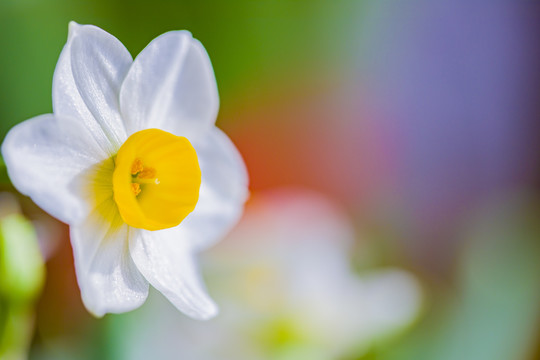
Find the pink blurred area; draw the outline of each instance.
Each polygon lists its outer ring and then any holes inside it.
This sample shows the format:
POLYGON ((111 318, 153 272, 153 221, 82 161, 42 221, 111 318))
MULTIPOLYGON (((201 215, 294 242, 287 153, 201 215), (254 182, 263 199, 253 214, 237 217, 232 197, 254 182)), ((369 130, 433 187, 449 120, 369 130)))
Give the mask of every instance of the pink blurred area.
POLYGON ((377 117, 359 103, 357 109, 346 108, 351 104, 346 104, 340 96, 343 90, 330 85, 330 89, 324 88, 315 93, 309 89, 305 92, 291 94, 286 100, 241 110, 234 115, 239 125, 231 128, 231 135, 241 151, 249 169, 252 190, 257 191, 283 186, 299 186, 318 190, 330 195, 352 208, 362 203, 375 191, 381 188, 386 181, 390 179, 392 141, 384 138, 392 135, 382 131, 376 121, 366 121, 377 117))

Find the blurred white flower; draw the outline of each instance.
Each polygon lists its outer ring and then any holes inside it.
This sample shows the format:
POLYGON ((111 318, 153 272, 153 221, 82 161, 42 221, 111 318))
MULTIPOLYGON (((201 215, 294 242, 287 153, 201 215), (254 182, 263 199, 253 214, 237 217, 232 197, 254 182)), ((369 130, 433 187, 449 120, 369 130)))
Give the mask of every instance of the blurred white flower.
POLYGON ((159 359, 185 358, 190 360, 319 359, 336 359, 347 355, 364 353, 373 342, 403 329, 415 319, 420 307, 421 297, 420 286, 413 276, 402 270, 389 268, 372 271, 363 275, 355 274, 349 266, 349 252, 354 239, 354 231, 347 217, 324 198, 307 192, 283 191, 256 197, 243 218, 228 239, 206 254, 207 277, 212 285, 213 294, 220 302, 222 309, 220 316, 204 324, 176 318, 158 297, 152 297, 148 305, 132 316, 138 316, 134 322, 145 322, 144 316, 160 325, 152 329, 136 327, 121 328, 127 359, 147 359, 159 348, 159 359))
POLYGON ((31 197, 40 207, 69 225, 78 281, 86 308, 97 316, 128 311, 140 306, 147 297, 149 283, 159 290, 180 310, 190 316, 202 319, 216 315, 217 308, 204 289, 195 263, 194 254, 217 240, 234 225, 240 216, 247 193, 247 173, 242 159, 231 141, 214 125, 219 105, 215 79, 208 55, 201 44, 186 31, 170 31, 155 39, 133 60, 126 48, 113 36, 94 26, 78 24, 71 22, 68 40, 60 56, 53 78, 53 114, 42 115, 22 123, 11 130, 1 147, 11 180, 20 192, 31 197))

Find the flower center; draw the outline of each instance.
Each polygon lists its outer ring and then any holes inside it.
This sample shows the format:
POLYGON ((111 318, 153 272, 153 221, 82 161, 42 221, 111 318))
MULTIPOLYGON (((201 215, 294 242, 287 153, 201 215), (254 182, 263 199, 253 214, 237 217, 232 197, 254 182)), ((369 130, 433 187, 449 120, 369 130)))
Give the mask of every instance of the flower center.
POLYGON ((154 168, 148 167, 144 167, 141 159, 136 158, 133 163, 131 168, 132 182, 131 187, 133 192, 135 196, 139 195, 141 191, 141 184, 154 184, 158 185, 160 182, 156 176, 156 172, 154 168))
POLYGON ((194 210, 198 200, 201 181, 201 173, 195 149, 186 138, 177 136, 158 129, 147 129, 135 133, 129 137, 121 147, 116 157, 113 184, 114 198, 123 221, 133 227, 149 230, 159 230, 176 226, 181 223, 186 216, 194 210))

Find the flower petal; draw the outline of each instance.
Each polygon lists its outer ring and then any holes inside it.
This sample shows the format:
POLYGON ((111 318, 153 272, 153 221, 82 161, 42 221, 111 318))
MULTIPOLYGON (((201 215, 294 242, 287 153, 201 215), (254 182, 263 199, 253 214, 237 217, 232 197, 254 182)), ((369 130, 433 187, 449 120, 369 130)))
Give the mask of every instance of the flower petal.
POLYGON ((88 25, 80 25, 71 21, 68 40, 62 51, 54 73, 53 82, 53 107, 55 115, 65 118, 83 122, 102 149, 110 155, 114 154, 126 138, 125 129, 119 112, 118 97, 121 84, 131 65, 132 59, 128 51, 116 38, 104 31, 94 26, 88 25))
POLYGON ((217 114, 219 103, 217 88, 213 71, 209 58, 203 46, 186 31, 173 31, 164 34, 153 40, 136 58, 122 86, 120 94, 120 105, 128 135, 146 128, 159 128, 179 136, 188 137, 191 141, 202 134, 214 124, 217 114))
POLYGON ((83 171, 98 161, 101 154, 96 150, 97 145, 85 135, 85 128, 81 127, 79 123, 67 121, 60 121, 51 114, 46 114, 26 121, 12 128, 6 137, 2 145, 2 152, 12 183, 21 193, 31 197, 34 202, 48 213, 62 221, 72 225, 83 218, 87 213, 87 204, 71 185, 83 171))
POLYGON ((194 144, 199 160, 202 175, 202 179, 198 202, 194 211, 176 228, 179 238, 188 240, 197 251, 211 246, 228 232, 235 225, 242 215, 244 204, 249 195, 248 188, 248 176, 243 159, 230 139, 218 128, 214 127, 204 139, 194 144))
POLYGON ((102 316, 106 313, 119 313, 129 311, 138 307, 145 301, 148 294, 148 283, 138 270, 129 254, 129 237, 133 230, 123 223, 113 200, 109 199, 96 208, 84 223, 70 228, 71 239, 74 253, 77 277, 83 301, 88 310, 97 316, 102 316))
POLYGON ((165 296, 181 311, 191 317, 198 319, 208 319, 216 315, 218 311, 217 307, 207 294, 199 275, 193 254, 189 243, 176 236, 175 228, 165 230, 153 231, 139 230, 137 235, 130 238, 130 249, 131 255, 139 270, 151 284, 165 296))

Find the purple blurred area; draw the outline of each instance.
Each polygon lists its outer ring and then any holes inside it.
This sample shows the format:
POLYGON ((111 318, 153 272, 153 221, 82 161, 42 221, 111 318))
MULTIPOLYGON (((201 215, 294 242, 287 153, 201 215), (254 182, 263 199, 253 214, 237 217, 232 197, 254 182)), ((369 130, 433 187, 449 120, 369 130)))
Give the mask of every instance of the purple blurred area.
POLYGON ((540 133, 540 47, 540 5, 523 1, 470 2, 452 1, 374 2, 366 3, 339 37, 334 38, 343 56, 317 74, 322 86, 313 87, 311 83, 277 98, 266 99, 254 107, 246 106, 224 116, 226 121, 235 117, 239 121, 232 134, 238 142, 250 169, 253 189, 257 190, 286 185, 308 186, 331 195, 349 207, 363 224, 381 228, 412 262, 431 271, 447 273, 454 262, 458 245, 456 236, 470 212, 484 203, 512 192, 535 189, 538 181, 540 133))
POLYGON ((538 179, 540 134, 540 46, 540 6, 536 3, 520 1, 456 1, 421 1, 405 2, 393 1, 373 4, 367 23, 360 24, 365 41, 362 45, 361 59, 358 69, 358 81, 367 87, 372 104, 382 116, 376 119, 393 136, 393 183, 382 191, 389 191, 410 220, 411 232, 407 238, 414 245, 414 252, 429 261, 435 266, 441 259, 449 261, 447 254, 457 224, 476 206, 493 197, 498 197, 510 191, 534 187, 538 179))

